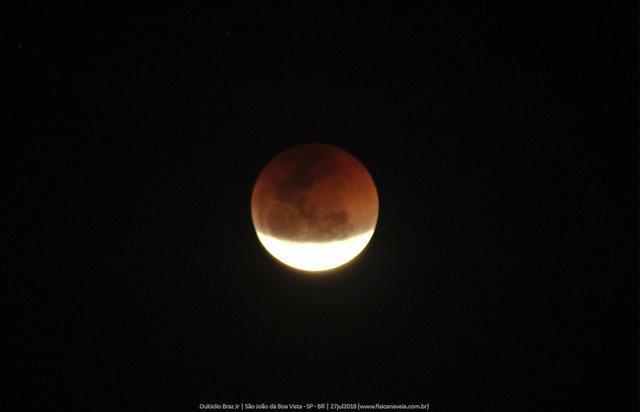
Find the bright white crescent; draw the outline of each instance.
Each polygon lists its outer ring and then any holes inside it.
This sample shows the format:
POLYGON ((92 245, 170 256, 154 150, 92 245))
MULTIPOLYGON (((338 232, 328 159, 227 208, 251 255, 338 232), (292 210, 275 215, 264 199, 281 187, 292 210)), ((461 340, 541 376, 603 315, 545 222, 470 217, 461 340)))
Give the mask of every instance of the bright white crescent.
POLYGON ((373 235, 373 230, 347 239, 337 241, 320 243, 304 242, 299 243, 277 239, 257 232, 258 238, 268 252, 277 259, 283 263, 294 268, 312 272, 329 270, 343 265, 350 261, 362 252, 369 242, 373 235))

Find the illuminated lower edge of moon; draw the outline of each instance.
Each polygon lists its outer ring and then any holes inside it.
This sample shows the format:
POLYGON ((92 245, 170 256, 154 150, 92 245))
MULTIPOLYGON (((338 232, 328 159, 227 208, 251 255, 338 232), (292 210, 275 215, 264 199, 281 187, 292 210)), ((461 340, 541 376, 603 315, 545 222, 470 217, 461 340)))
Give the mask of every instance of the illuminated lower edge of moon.
POLYGON ((332 269, 345 264, 350 261, 362 252, 369 242, 373 235, 374 230, 343 240, 323 243, 303 242, 295 242, 278 239, 258 232, 256 232, 261 243, 270 254, 283 263, 296 269, 313 272, 317 272, 332 269))

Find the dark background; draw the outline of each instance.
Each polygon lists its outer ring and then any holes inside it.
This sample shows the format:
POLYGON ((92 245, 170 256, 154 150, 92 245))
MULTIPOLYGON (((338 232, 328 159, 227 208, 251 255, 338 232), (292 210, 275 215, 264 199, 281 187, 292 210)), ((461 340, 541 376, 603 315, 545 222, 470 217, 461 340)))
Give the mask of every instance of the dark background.
POLYGON ((514 5, 431 3, 422 7, 338 6, 331 8, 305 2, 305 6, 202 6, 24 8, 6 18, 9 77, 4 80, 9 106, 2 153, 8 212, 2 229, 7 352, 15 410, 47 407, 51 410, 198 410, 199 403, 288 402, 430 403, 433 410, 638 410, 637 5, 613 13, 584 4, 514 5), (250 218, 250 192, 261 168, 277 153, 293 144, 320 141, 346 148, 366 165, 377 184, 380 200, 379 224, 370 245, 355 261, 326 278, 303 277, 273 260, 257 241, 250 218))

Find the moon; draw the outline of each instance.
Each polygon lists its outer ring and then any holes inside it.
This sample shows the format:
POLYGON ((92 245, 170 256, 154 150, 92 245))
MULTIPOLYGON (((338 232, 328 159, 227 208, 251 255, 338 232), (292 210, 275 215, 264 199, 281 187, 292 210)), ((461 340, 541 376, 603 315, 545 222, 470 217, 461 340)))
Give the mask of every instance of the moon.
POLYGON ((313 143, 292 147, 282 152, 269 161, 259 174, 252 193, 251 204, 252 221, 259 241, 271 255, 286 265, 303 271, 314 272, 324 271, 344 265, 362 252, 372 238, 378 219, 379 204, 377 191, 373 179, 363 164, 344 149, 324 143, 313 143))

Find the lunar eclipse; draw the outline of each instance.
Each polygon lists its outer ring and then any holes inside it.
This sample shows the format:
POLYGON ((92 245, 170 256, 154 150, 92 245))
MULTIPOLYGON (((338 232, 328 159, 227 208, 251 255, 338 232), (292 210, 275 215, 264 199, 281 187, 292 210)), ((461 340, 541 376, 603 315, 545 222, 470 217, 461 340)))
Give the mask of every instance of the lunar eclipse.
POLYGON ((291 267, 305 271, 317 272, 332 269, 345 264, 361 253, 372 237, 378 218, 378 195, 372 177, 361 162, 345 150, 328 144, 316 143, 300 145, 290 148, 277 155, 266 165, 259 175, 253 190, 251 202, 252 219, 258 238, 267 251, 278 260, 291 267))

